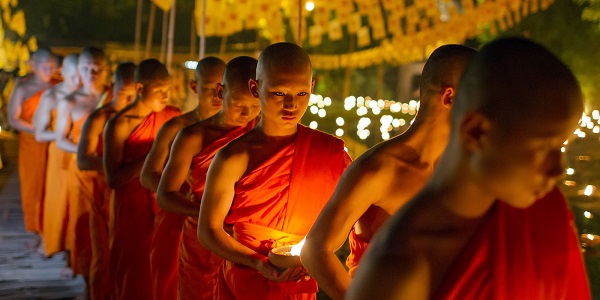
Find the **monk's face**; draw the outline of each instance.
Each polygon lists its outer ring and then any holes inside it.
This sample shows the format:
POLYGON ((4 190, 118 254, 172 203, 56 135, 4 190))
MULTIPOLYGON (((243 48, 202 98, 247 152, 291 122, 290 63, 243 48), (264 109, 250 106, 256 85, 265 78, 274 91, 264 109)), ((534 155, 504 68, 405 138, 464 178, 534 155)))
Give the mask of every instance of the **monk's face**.
POLYGON ((258 81, 250 80, 250 87, 251 91, 255 97, 259 97, 263 122, 272 122, 281 128, 290 128, 296 126, 304 114, 308 105, 309 99, 314 87, 314 83, 310 67, 293 69, 281 67, 272 67, 264 70, 262 76, 258 81))
POLYGON ((115 104, 115 108, 118 110, 122 109, 133 101, 135 97, 135 86, 133 82, 126 83, 120 82, 116 82, 113 87, 113 92, 115 104))
POLYGON ((168 102, 170 93, 171 84, 169 78, 164 78, 166 79, 153 80, 144 85, 140 83, 136 83, 136 89, 138 94, 141 98, 142 102, 156 112, 161 111, 165 108, 168 102))
POLYGON ((79 87, 81 82, 78 70, 76 65, 65 64, 61 69, 62 79, 63 77, 63 82, 69 89, 73 90, 79 87))
POLYGON ((81 81, 84 86, 93 86, 99 88, 103 86, 106 82, 107 76, 109 69, 107 65, 103 60, 85 55, 81 55, 78 62, 78 67, 79 73, 81 77, 81 81))
POLYGON ((191 82, 190 85, 197 95, 198 100, 198 104, 202 109, 204 111, 209 111, 211 115, 215 114, 221 110, 222 106, 222 99, 217 96, 217 84, 221 83, 224 70, 221 66, 218 68, 210 68, 199 78, 191 82))
POLYGON ((38 61, 34 60, 33 67, 33 74, 37 77, 39 81, 47 83, 51 80, 57 68, 56 59, 53 57, 48 57, 46 58, 40 58, 38 61))
POLYGON ((537 199, 541 198, 553 188, 564 172, 562 147, 575 129, 581 116, 581 110, 573 110, 571 114, 565 114, 558 118, 556 113, 553 117, 530 117, 530 119, 520 120, 508 128, 500 126, 501 120, 490 121, 488 129, 481 139, 481 152, 474 155, 471 163, 475 167, 481 186, 500 200, 514 207, 524 208, 533 204, 537 199))
POLYGON ((260 101, 252 95, 245 83, 233 83, 235 84, 230 84, 226 87, 219 84, 218 89, 218 94, 223 100, 223 113, 226 124, 230 126, 245 126, 247 123, 256 118, 260 110, 260 101))

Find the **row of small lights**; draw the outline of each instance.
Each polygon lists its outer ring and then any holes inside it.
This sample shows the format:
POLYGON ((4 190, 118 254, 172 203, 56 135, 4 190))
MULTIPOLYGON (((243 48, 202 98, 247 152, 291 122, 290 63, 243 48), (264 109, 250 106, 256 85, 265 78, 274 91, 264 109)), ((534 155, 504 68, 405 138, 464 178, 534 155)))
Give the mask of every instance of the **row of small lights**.
MULTIPOLYGON (((356 113, 360 117, 357 127, 357 135, 362 141, 370 136, 371 132, 367 128, 372 122, 371 118, 366 117, 370 110, 373 115, 377 116, 383 113, 383 111, 388 111, 393 114, 398 113, 406 114, 411 116, 411 125, 419 106, 419 102, 415 100, 411 100, 407 103, 403 103, 392 100, 382 100, 384 99, 375 100, 369 97, 361 97, 349 96, 344 101, 344 110, 349 111, 355 109, 356 113)), ((394 128, 398 128, 406 125, 407 121, 403 118, 396 118, 389 114, 383 114, 380 118, 380 130, 382 139, 387 140, 391 137, 390 133, 394 128)), ((314 94, 310 96, 309 105, 309 110, 311 114, 316 115, 321 118, 325 118, 327 114, 326 108, 331 106, 332 102, 331 98, 314 94)), ((335 130, 336 136, 341 137, 346 133, 341 127, 346 123, 343 117, 336 117, 336 124, 340 127, 335 130)), ((318 129, 318 121, 311 121, 308 126, 313 129, 318 129)))
MULTIPOLYGON (((585 129, 590 130, 595 134, 600 134, 600 111, 596 110, 593 110, 590 116, 583 114, 580 125, 581 128, 576 129, 573 134, 580 138, 586 138, 587 134, 586 135, 585 129)), ((584 189, 578 191, 578 194, 583 195, 588 197, 592 196, 595 192, 597 188, 593 185, 587 185, 584 189)), ((589 241, 593 241, 596 239, 596 235, 588 233, 584 233, 581 237, 589 241)), ((590 211, 584 211, 583 216, 587 219, 592 219, 594 216, 590 211)), ((570 167, 566 169, 566 175, 571 176, 575 174, 575 170, 570 167)), ((576 182, 569 180, 565 180, 563 183, 568 186, 575 186, 576 182)), ((589 156, 578 156, 577 158, 580 160, 590 160, 589 156)), ((565 147, 562 146, 561 152, 565 152, 565 147)), ((568 144, 568 140, 564 144, 565 146, 568 144)), ((585 241, 581 245, 586 246, 585 241)))

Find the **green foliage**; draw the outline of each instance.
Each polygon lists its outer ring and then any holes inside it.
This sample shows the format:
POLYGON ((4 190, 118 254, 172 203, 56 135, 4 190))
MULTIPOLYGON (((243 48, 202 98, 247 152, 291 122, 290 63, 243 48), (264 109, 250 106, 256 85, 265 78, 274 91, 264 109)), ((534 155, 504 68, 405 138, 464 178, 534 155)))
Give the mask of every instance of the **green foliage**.
MULTIPOLYGON (((596 108, 600 107, 600 59, 600 27, 597 23, 583 19, 582 14, 593 6, 583 6, 583 2, 600 5, 600 0, 557 0, 547 10, 528 16, 513 28, 499 34, 498 36, 506 36, 523 35, 544 45, 558 56, 573 70, 581 85, 590 107, 596 108)), ((479 37, 480 42, 484 43, 495 37, 487 34, 479 37)), ((600 16, 600 9, 594 9, 595 13, 600 16)))

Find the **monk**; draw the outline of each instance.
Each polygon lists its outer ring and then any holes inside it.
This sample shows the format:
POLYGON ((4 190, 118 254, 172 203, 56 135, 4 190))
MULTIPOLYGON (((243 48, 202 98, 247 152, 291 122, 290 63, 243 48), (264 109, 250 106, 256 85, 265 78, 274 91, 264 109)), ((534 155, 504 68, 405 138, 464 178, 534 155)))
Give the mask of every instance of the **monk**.
POLYGON ((377 145, 358 158, 348 169, 342 177, 332 197, 323 210, 308 235, 301 255, 303 263, 325 292, 334 299, 342 299, 360 259, 371 238, 383 223, 423 187, 431 174, 448 140, 450 108, 461 76, 466 66, 476 53, 474 49, 460 45, 445 45, 435 49, 423 68, 420 87, 421 95, 419 111, 412 125, 405 133, 377 145), (347 259, 348 273, 334 253, 345 241, 348 236, 351 253, 347 259))
MULTIPOLYGON (((163 169, 168 159, 170 148, 176 135, 181 129, 213 115, 219 111, 222 104, 216 93, 216 89, 222 77, 225 64, 221 59, 214 57, 206 57, 199 61, 194 74, 194 80, 190 81, 190 88, 196 93, 198 101, 197 107, 189 112, 173 118, 164 124, 159 131, 142 169, 140 179, 143 186, 151 191, 156 192, 163 169)), ((155 220, 155 229, 150 252, 152 283, 154 299, 177 299, 177 270, 181 230, 183 225, 184 217, 180 215, 174 214, 159 208, 155 220)))
POLYGON ((93 181, 92 191, 92 200, 89 221, 92 254, 89 274, 90 296, 91 300, 100 299, 109 299, 110 295, 109 268, 109 253, 108 230, 110 208, 109 207, 111 191, 108 187, 103 172, 102 160, 103 148, 103 132, 106 121, 133 101, 135 96, 134 79, 135 63, 120 63, 113 74, 112 93, 113 97, 110 102, 92 112, 85 121, 81 130, 81 136, 78 147, 77 156, 77 165, 80 170, 97 171, 93 181))
POLYGON ((207 119, 185 128, 178 134, 174 142, 169 159, 159 185, 157 196, 158 205, 169 212, 186 217, 183 229, 179 259, 179 295, 178 299, 213 299, 218 269, 223 260, 201 246, 197 239, 198 215, 208 168, 216 152, 232 140, 247 132, 256 125, 260 106, 258 99, 251 94, 248 85, 248 80, 255 79, 257 59, 241 55, 228 62, 223 77, 223 84, 217 84, 217 96, 222 99, 223 107, 219 113, 207 119), (191 192, 191 199, 179 191, 187 179, 191 192))
POLYGON ((82 86, 58 104, 58 117, 56 133, 56 142, 58 147, 70 155, 66 181, 66 200, 68 208, 68 217, 66 239, 66 246, 70 251, 71 268, 74 274, 81 274, 89 284, 89 270, 91 262, 91 248, 89 218, 93 196, 93 189, 95 178, 99 175, 94 171, 80 170, 77 165, 76 154, 83 124, 93 110, 110 95, 106 88, 109 68, 106 62, 106 56, 103 50, 95 47, 86 47, 81 52, 78 62, 78 68, 81 78, 82 86))
POLYGON ((167 105, 170 86, 170 76, 165 66, 156 59, 146 59, 139 64, 135 73, 135 83, 136 97, 133 102, 118 113, 107 122, 104 133, 103 163, 108 187, 115 189, 110 205, 109 244, 110 251, 109 272, 111 276, 111 290, 113 299, 152 299, 149 254, 154 225, 154 218, 157 210, 154 194, 140 185, 139 177, 144 161, 161 126, 171 118, 180 114, 178 109, 167 105))
POLYGON ((256 73, 257 80, 249 80, 249 87, 253 96, 259 98, 262 115, 257 127, 227 145, 217 153, 209 169, 199 214, 198 237, 203 246, 226 260, 221 267, 217 289, 219 299, 314 299, 318 288, 315 280, 310 278, 302 266, 291 267, 281 272, 270 263, 267 256, 273 247, 298 244, 308 232, 319 212, 331 195, 339 177, 350 162, 341 140, 329 135, 298 124, 306 109, 314 84, 310 59, 302 47, 289 43, 278 43, 266 47, 259 57, 256 73), (224 224, 233 230, 224 231, 224 224))
POLYGON ((583 110, 583 96, 576 79, 569 69, 545 48, 522 38, 504 38, 485 45, 466 70, 459 86, 451 114, 451 129, 448 145, 430 179, 422 191, 389 220, 375 237, 348 291, 348 299, 533 299, 590 299, 590 292, 572 216, 564 197, 555 185, 563 173, 561 146, 577 126, 583 110))
MULTIPOLYGON (((35 131, 32 120, 41 98, 42 93, 52 86, 51 80, 56 66, 56 59, 48 48, 40 47, 32 56, 32 75, 17 81, 9 99, 8 112, 8 121, 10 126, 19 132, 19 144, 18 165, 21 190, 21 199, 24 216, 25 228, 28 232, 41 233, 43 225, 42 212, 46 171, 47 143, 41 143, 37 142, 34 135, 35 131)), ((34 249, 39 243, 39 236, 36 241, 31 245, 34 249)))
POLYGON ((44 243, 44 253, 48 257, 65 250, 66 220, 67 215, 66 194, 66 179, 69 155, 57 147, 55 140, 55 132, 57 120, 57 109, 59 101, 65 101, 66 97, 80 87, 80 77, 77 69, 78 59, 78 54, 70 54, 64 59, 60 70, 62 81, 44 92, 41 97, 40 103, 34 115, 35 131, 35 137, 38 142, 48 142, 48 154, 46 170, 45 193, 43 204, 43 225, 44 231, 42 235, 44 243))

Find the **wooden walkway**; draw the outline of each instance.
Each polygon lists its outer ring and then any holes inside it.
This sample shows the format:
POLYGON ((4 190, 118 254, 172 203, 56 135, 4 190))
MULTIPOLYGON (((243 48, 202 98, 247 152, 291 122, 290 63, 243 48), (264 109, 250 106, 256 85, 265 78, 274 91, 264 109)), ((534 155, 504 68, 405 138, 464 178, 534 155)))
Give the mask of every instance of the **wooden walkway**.
POLYGON ((66 266, 64 259, 64 254, 58 254, 50 258, 42 258, 37 252, 26 247, 26 243, 33 239, 34 235, 25 231, 23 216, 20 199, 20 190, 17 165, 18 137, 13 134, 2 132, 0 136, 0 151, 2 166, 0 170, 0 300, 7 299, 73 299, 82 294, 84 290, 84 280, 80 277, 64 279, 60 276, 66 266))

